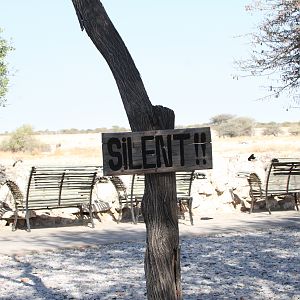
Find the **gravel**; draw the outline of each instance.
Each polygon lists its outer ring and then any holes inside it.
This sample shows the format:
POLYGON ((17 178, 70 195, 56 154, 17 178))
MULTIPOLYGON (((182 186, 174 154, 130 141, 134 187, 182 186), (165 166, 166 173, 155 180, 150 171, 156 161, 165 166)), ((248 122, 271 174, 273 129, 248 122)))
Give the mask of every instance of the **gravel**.
MULTIPOLYGON (((183 298, 192 300, 197 299, 281 299, 300 299, 300 233, 294 228, 277 228, 276 230, 258 231, 243 233, 233 233, 184 239, 181 240, 181 263, 183 298)), ((146 299, 145 279, 143 265, 144 243, 136 242, 123 242, 88 248, 58 250, 19 256, 0 256, 0 299, 36 299, 102 299, 134 299, 139 300, 146 299)))

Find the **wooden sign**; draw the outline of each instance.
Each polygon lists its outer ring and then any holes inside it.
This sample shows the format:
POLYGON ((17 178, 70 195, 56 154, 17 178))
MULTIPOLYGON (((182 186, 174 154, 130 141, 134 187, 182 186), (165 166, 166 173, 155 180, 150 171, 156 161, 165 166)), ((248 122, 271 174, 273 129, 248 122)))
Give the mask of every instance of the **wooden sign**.
POLYGON ((212 154, 211 135, 209 126, 202 128, 194 128, 137 132, 107 133, 102 133, 103 169, 104 175, 115 175, 138 174, 162 172, 170 172, 194 170, 205 169, 212 169, 212 154))

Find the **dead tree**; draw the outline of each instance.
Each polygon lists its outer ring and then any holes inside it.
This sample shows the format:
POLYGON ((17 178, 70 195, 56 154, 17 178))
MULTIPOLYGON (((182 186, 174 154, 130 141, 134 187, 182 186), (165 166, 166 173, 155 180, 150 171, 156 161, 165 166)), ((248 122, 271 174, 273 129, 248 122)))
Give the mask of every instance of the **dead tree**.
MULTIPOLYGON (((176 190, 175 173, 163 173, 159 174, 145 174, 145 191, 142 204, 142 211, 147 231, 145 261, 145 271, 147 286, 147 299, 162 299, 167 300, 182 299, 181 287, 180 268, 179 234, 177 212, 176 190)), ((175 114, 171 109, 160 106, 153 106, 149 99, 139 73, 131 56, 123 41, 109 18, 100 0, 72 0, 82 30, 85 30, 110 67, 118 87, 129 122, 132 131, 140 131, 170 129, 174 129, 175 114)))

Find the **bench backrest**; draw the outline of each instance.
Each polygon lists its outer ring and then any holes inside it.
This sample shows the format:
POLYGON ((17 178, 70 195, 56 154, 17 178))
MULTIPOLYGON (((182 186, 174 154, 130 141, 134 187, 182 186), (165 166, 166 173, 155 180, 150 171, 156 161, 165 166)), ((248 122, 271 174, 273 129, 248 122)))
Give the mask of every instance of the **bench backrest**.
POLYGON ((114 186, 117 192, 118 196, 120 202, 122 202, 126 203, 127 201, 127 188, 125 184, 121 178, 117 176, 112 176, 109 178, 112 183, 114 186))
POLYGON ((92 192, 99 166, 75 166, 70 167, 62 166, 60 167, 32 167, 29 178, 25 203, 25 207, 28 209, 39 209, 64 207, 68 207, 91 203, 92 196, 92 192))
POLYGON ((270 165, 267 175, 266 184, 266 190, 267 194, 273 194, 273 195, 285 193, 294 193, 300 191, 300 160, 293 160, 282 159, 278 160, 273 160, 270 165))
POLYGON ((144 195, 145 185, 145 176, 143 175, 134 174, 132 177, 130 188, 130 192, 129 193, 130 199, 135 199, 135 201, 142 201, 143 195, 144 195))
POLYGON ((21 206, 23 205, 24 197, 24 196, 16 182, 15 182, 11 180, 8 180, 5 182, 7 186, 8 187, 11 194, 12 195, 14 200, 17 205, 21 206))
MULTIPOLYGON (((195 177, 194 175, 194 171, 189 171, 187 172, 176 172, 176 188, 177 198, 187 197, 191 197, 191 192, 192 182, 195 177)), ((131 198, 133 197, 136 199, 142 200, 143 194, 144 196, 145 182, 144 175, 133 175, 131 185, 130 193, 128 193, 131 198)))
POLYGON ((176 187, 177 197, 187 197, 191 196, 191 192, 192 182, 194 179, 194 171, 190 171, 192 172, 177 172, 176 175, 176 187))
POLYGON ((250 196, 255 203, 257 200, 261 200, 264 196, 262 188, 262 183, 259 177, 256 173, 251 173, 248 177, 247 179, 249 184, 250 190, 250 196))

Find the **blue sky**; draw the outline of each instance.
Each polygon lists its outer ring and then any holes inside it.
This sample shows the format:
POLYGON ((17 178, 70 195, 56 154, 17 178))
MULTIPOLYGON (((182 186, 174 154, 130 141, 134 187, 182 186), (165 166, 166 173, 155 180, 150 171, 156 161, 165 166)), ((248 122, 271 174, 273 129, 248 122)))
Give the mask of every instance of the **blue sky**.
MULTIPOLYGON (((202 124, 210 121, 211 117, 224 113, 254 118, 258 122, 268 122, 299 121, 299 109, 285 111, 289 100, 285 98, 269 101, 256 101, 267 92, 261 87, 266 84, 262 78, 241 78, 235 81, 232 75, 238 73, 234 65, 234 60, 247 57, 251 50, 247 39, 236 37, 253 31, 259 19, 245 11, 245 6, 251 0, 185 0, 151 0, 102 0, 104 7, 128 48, 142 77, 146 89, 152 104, 167 106, 175 111, 176 125, 202 124)), ((0 27, 4 29, 3 37, 10 39, 16 50, 9 55, 9 63, 15 74, 11 80, 7 108, 0 109, 0 132, 11 131, 24 124, 31 124, 36 130, 73 128, 84 129, 102 127, 110 127, 114 125, 129 127, 124 108, 113 77, 106 63, 85 32, 81 32, 77 18, 71 1, 53 0, 2 0, 0 4, 1 17, 0 27)))

